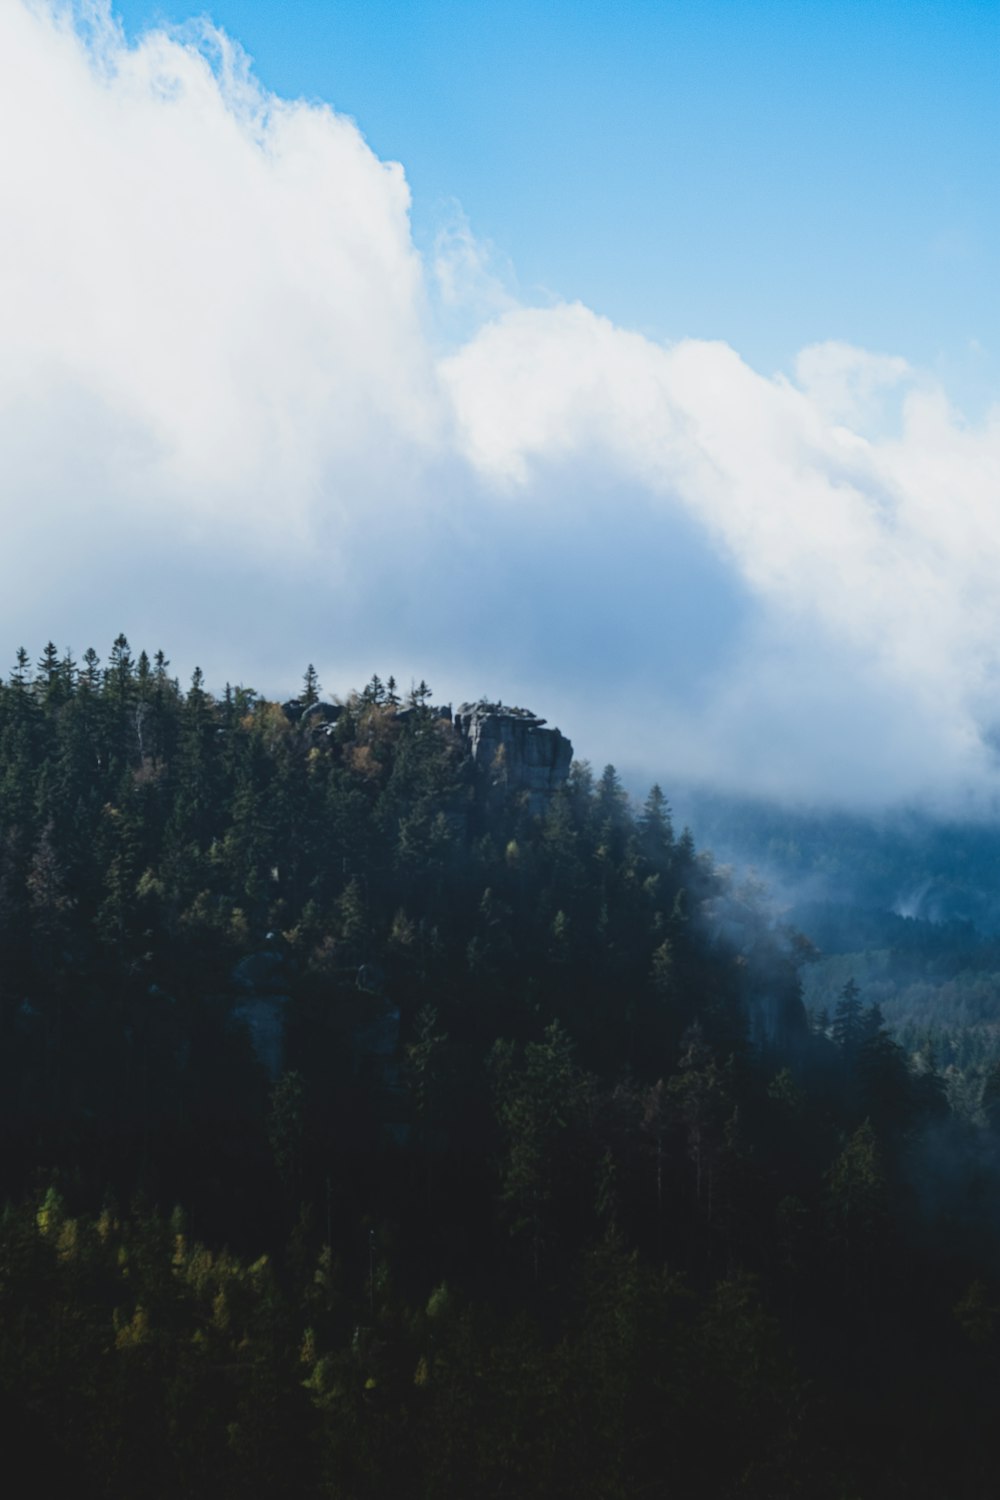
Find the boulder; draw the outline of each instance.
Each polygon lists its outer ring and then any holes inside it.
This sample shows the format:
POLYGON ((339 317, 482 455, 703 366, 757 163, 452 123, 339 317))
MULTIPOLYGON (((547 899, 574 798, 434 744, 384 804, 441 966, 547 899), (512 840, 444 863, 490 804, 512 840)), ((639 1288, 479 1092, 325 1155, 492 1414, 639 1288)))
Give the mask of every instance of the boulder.
POLYGON ((323 702, 318 702, 307 707, 298 699, 292 699, 281 704, 282 712, 291 723, 301 723, 304 727, 313 728, 334 723, 344 711, 341 705, 323 702))
POLYGON ((317 702, 303 711, 301 718, 302 725, 312 728, 319 726, 334 724, 340 717, 344 710, 342 705, 322 702, 317 702))

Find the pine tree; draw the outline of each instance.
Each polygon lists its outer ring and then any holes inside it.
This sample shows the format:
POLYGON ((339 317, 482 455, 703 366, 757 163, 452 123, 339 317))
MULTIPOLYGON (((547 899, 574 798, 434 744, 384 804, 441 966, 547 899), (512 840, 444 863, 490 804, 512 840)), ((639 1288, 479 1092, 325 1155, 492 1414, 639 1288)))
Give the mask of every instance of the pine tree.
POLYGON ((639 821, 639 829, 643 854, 657 869, 669 869, 674 849, 674 835, 669 805, 659 785, 654 784, 647 797, 639 821))
POLYGON ((100 686, 100 658, 92 646, 87 648, 83 657, 84 667, 81 677, 81 683, 91 694, 96 694, 100 686))
POLYGON ((853 1133, 827 1174, 827 1217, 832 1242, 840 1258, 845 1296, 866 1299, 870 1288, 874 1259, 883 1243, 888 1220, 885 1172, 882 1155, 871 1122, 866 1119, 853 1133))
POLYGON ((318 704, 320 697, 320 685, 317 672, 313 664, 309 663, 305 672, 303 680, 303 687, 298 700, 304 710, 318 704))
POLYGON ((275 1166, 292 1200, 297 1202, 301 1190, 303 1167, 303 1153, 306 1131, 306 1090, 304 1080, 298 1071, 283 1073, 271 1091, 269 1115, 267 1121, 267 1136, 275 1166))
POLYGON ((64 682, 58 650, 53 642, 49 640, 38 663, 35 684, 39 697, 48 706, 61 700, 63 695, 62 690, 64 682))
POLYGON ((603 771, 597 787, 597 803, 599 815, 617 825, 621 821, 627 808, 628 800, 616 768, 611 764, 607 764, 603 771))
POLYGON ((134 677, 134 665, 128 640, 122 632, 114 641, 105 675, 105 679, 111 700, 117 704, 124 705, 131 695, 131 689, 134 677))
POLYGON ((572 1184, 574 1126, 580 1122, 589 1093, 588 1081, 576 1063, 572 1042, 557 1021, 546 1028, 541 1042, 527 1044, 520 1060, 514 1043, 496 1042, 491 1055, 495 1108, 507 1147, 502 1170, 502 1197, 510 1213, 510 1232, 528 1240, 534 1281, 539 1282, 546 1250, 551 1248, 556 1226, 554 1206, 572 1184))
POLYGON ((866 1026, 859 988, 852 977, 846 982, 837 1003, 832 1024, 832 1037, 849 1062, 853 1062, 866 1036, 866 1026))
POLYGON ((725 1073, 719 1067, 699 1025, 695 1023, 686 1034, 677 1072, 668 1081, 667 1092, 674 1114, 685 1134, 689 1158, 694 1168, 695 1199, 710 1224, 714 1215, 718 1169, 726 1145, 727 1125, 733 1114, 733 1104, 725 1073))
POLYGON ((29 663, 29 655, 23 646, 18 649, 15 659, 15 665, 10 678, 11 686, 17 691, 23 691, 27 685, 27 674, 29 663))

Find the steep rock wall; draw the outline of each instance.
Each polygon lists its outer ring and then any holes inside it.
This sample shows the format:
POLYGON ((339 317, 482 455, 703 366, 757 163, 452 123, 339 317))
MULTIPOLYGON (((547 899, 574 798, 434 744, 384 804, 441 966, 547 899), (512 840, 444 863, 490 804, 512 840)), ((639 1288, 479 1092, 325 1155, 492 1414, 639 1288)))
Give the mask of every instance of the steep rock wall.
POLYGON ((513 792, 527 792, 530 812, 543 813, 552 795, 565 784, 572 759, 572 743, 556 728, 545 728, 546 720, 523 709, 482 702, 460 705, 454 715, 454 724, 474 763, 513 792))

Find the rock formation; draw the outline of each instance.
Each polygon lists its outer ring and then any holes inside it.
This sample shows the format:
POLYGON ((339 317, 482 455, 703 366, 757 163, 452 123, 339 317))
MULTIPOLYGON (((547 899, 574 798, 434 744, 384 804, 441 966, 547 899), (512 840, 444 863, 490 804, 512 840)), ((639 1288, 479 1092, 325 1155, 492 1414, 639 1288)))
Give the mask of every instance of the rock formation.
MULTIPOLYGON (((527 793, 529 811, 543 813, 552 795, 566 782, 572 758, 572 743, 556 728, 545 728, 546 720, 525 709, 482 700, 463 704, 453 714, 451 707, 409 702, 395 708, 395 717, 402 721, 421 717, 452 722, 467 754, 479 769, 490 776, 493 784, 515 793, 527 793)), ((281 705, 285 716, 315 742, 332 738, 345 708, 340 704, 318 703, 305 707, 299 699, 292 699, 281 705)))
POLYGON ((566 782, 572 758, 572 743, 557 729, 545 728, 546 721, 527 710, 481 700, 475 704, 461 704, 454 714, 455 726, 473 762, 491 776, 495 784, 506 786, 511 792, 527 792, 529 811, 543 813, 550 798, 566 782))

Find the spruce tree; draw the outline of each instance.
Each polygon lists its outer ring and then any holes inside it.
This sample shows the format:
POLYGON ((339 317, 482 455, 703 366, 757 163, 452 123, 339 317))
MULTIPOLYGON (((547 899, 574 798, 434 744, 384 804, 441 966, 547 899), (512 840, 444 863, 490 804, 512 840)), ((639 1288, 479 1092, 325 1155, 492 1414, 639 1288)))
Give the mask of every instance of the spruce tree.
POLYGON ((320 685, 317 672, 313 664, 309 663, 303 677, 303 687, 298 700, 305 710, 319 703, 320 693, 320 685))

